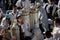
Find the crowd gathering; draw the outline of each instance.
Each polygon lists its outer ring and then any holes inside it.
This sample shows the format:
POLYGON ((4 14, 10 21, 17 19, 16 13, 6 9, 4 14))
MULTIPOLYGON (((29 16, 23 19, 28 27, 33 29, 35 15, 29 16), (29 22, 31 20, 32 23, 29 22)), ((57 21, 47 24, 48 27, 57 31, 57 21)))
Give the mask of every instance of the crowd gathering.
POLYGON ((43 0, 0 0, 0 40, 60 40, 60 0, 55 1, 57 0, 45 0, 47 1, 43 0))

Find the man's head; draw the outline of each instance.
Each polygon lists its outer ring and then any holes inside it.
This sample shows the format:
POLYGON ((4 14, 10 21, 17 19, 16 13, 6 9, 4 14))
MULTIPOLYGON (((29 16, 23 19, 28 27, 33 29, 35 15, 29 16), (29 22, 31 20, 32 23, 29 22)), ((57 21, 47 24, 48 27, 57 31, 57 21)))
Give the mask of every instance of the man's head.
POLYGON ((18 23, 23 23, 22 16, 21 14, 18 14, 16 18, 18 23))
POLYGON ((48 0, 49 3, 53 4, 54 2, 54 0, 48 0))
POLYGON ((15 5, 13 5, 13 11, 15 14, 17 10, 17 6, 15 5))
POLYGON ((52 35, 50 31, 47 31, 45 34, 46 38, 50 38, 52 35))
POLYGON ((56 25, 60 25, 60 19, 58 17, 56 20, 56 25))

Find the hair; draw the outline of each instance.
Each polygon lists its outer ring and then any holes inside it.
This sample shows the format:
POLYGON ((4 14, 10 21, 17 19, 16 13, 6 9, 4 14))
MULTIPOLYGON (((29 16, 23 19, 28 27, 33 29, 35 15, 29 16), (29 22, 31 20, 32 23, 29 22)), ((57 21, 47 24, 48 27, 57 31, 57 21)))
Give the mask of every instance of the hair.
POLYGON ((15 5, 13 5, 13 8, 18 7, 15 5))
POLYGON ((49 38, 53 35, 49 32, 51 31, 47 31, 45 34, 47 38, 49 38))
POLYGON ((50 2, 54 2, 54 0, 47 0, 50 2))
MULTIPOLYGON (((23 21, 23 18, 21 23, 21 24, 25 23, 23 21)), ((20 15, 18 18, 17 16, 17 20, 20 16, 22 18, 20 15)), ((19 22, 18 19, 17 22, 19 22)))
POLYGON ((15 18, 18 19, 20 17, 22 18, 22 16, 18 16, 18 17, 15 18))
POLYGON ((56 20, 56 23, 60 24, 60 19, 58 17, 56 20))

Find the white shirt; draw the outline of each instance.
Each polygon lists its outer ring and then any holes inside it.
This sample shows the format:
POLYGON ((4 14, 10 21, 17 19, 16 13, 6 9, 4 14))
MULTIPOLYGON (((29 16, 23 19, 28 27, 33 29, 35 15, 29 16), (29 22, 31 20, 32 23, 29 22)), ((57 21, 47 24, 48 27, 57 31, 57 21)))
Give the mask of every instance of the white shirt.
POLYGON ((18 10, 15 14, 13 11, 13 9, 11 13, 9 13, 9 16, 12 23, 16 22, 16 17, 18 13, 18 10))

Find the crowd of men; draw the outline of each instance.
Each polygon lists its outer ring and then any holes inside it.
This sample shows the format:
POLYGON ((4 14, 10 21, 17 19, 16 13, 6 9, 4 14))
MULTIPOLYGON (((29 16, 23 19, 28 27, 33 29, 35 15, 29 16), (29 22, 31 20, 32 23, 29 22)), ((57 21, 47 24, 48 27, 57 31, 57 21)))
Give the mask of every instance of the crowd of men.
MULTIPOLYGON (((11 0, 6 0, 5 2, 4 0, 4 4, 2 7, 2 4, 1 4, 0 5, 0 40, 60 40, 60 0, 58 1, 58 5, 55 4, 55 0, 48 0, 48 3, 46 3, 42 0, 18 0, 12 1, 14 0, 9 1, 11 0)), ((1 1, 0 3, 1 3, 3 3, 1 1)))

